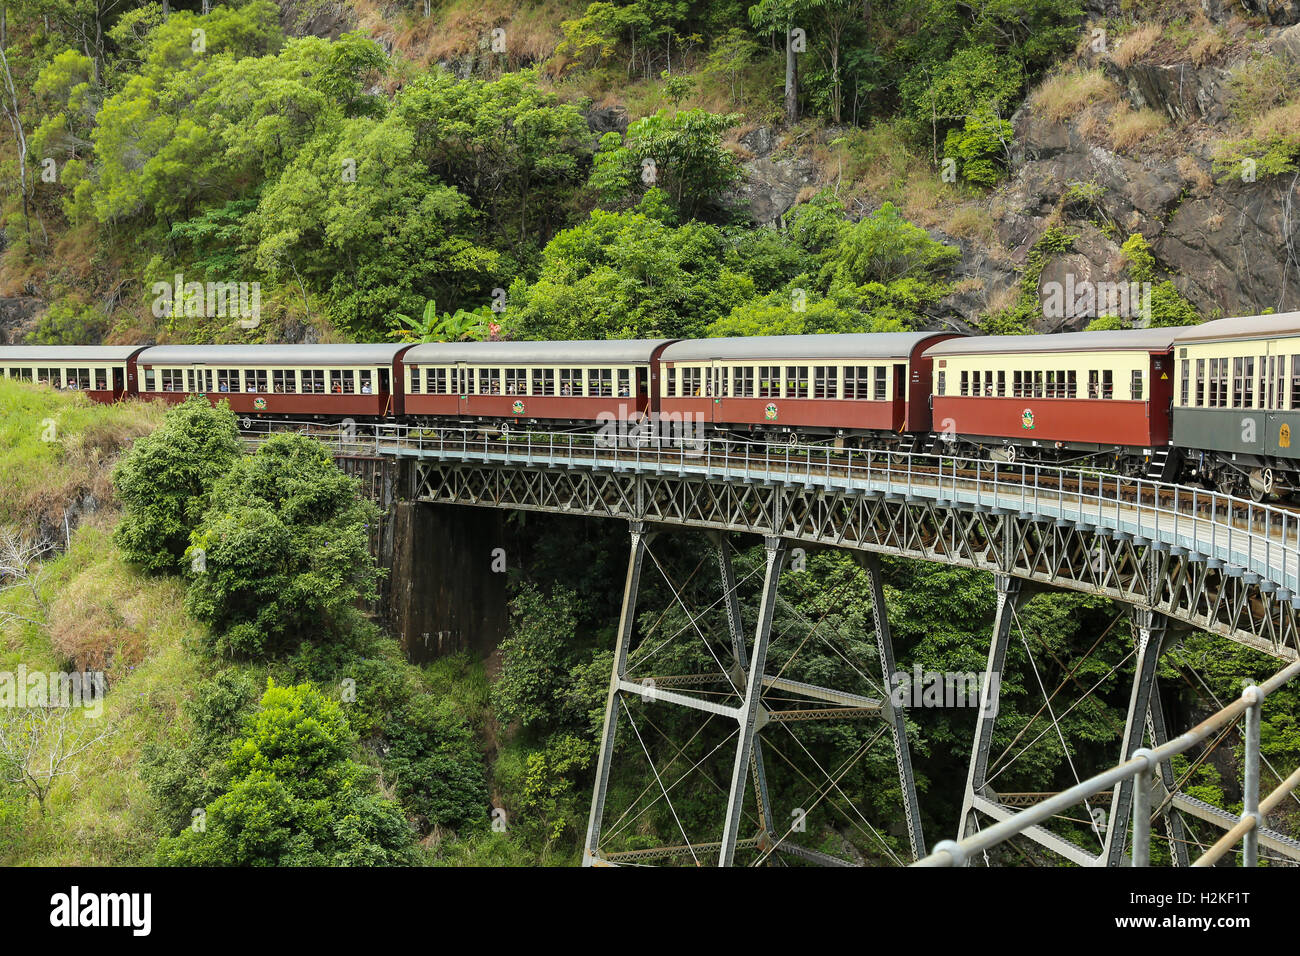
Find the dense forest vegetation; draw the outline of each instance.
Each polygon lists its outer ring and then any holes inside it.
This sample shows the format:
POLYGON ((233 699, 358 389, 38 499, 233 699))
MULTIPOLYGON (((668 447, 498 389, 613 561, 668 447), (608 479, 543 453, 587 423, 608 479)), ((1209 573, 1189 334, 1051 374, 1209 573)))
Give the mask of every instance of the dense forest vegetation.
MULTIPOLYGON (((435 25, 454 35, 466 10, 452 3, 355 9, 399 27, 400 43, 379 44, 360 29, 325 38, 299 28, 317 11, 255 0, 211 6, 83 0, 11 0, 0 5, 3 221, 0 291, 46 302, 25 340, 45 344, 497 338, 673 337, 924 329, 948 322, 969 245, 993 241, 987 213, 963 204, 1003 182, 1010 162, 1011 117, 1089 34, 1076 0, 601 2, 518 9, 499 26, 459 28, 470 55, 416 56, 435 25), (823 172, 774 228, 757 228, 744 194, 745 135, 775 127, 786 149, 811 148, 823 172), (180 275, 187 281, 260 283, 261 321, 249 324, 158 306, 152 287, 180 275), (601 124, 612 103, 626 112, 624 124, 601 124)), ((287 436, 243 457, 229 411, 207 407, 91 409, 74 399, 0 382, 0 523, 16 542, 60 539, 0 592, 0 666, 100 666, 110 674, 108 729, 44 782, 0 752, 0 862, 225 864, 574 863, 586 818, 626 549, 626 528, 535 515, 510 521, 512 633, 490 662, 459 655, 416 668, 358 607, 379 580, 367 539, 374 513, 313 441, 287 436)), ((1008 758, 999 789, 1053 791, 1110 762, 1123 727, 1133 644, 1122 609, 1099 599, 1057 592, 1035 596, 1021 611, 1006 670, 995 755, 1008 758), (1072 700, 1044 718, 1044 687, 1072 700)), ((807 793, 822 768, 846 766, 837 790, 808 821, 807 845, 885 865, 906 856, 894 756, 879 724, 863 720, 778 731, 767 767, 774 794, 807 793)), ((826 550, 786 575, 771 654, 791 677, 871 693, 878 677, 865 576, 847 554, 826 550)), ((886 597, 901 668, 981 672, 996 598, 987 575, 888 561, 886 597)), ((952 835, 966 773, 973 712, 922 708, 908 713, 929 840, 952 835)), ((694 573, 706 543, 688 536, 656 542, 662 574, 647 575, 641 633, 669 638, 701 625, 723 634, 711 581, 694 573)), ((1268 658, 1202 635, 1183 637, 1161 664, 1171 707, 1189 719, 1272 669, 1268 658)), ((710 767, 687 788, 606 832, 623 849, 651 846, 717 831, 726 772, 710 767)), ((1060 221, 1030 243, 1009 297, 963 315, 965 324, 1000 334, 1037 328, 1039 272, 1078 237, 1060 221)), ((1124 274, 1156 285, 1152 322, 1183 325, 1203 317, 1170 281, 1139 229, 1094 216, 1122 248, 1124 274)), ((694 764, 725 741, 663 707, 642 746, 657 766, 694 764)), ((1265 755, 1283 770, 1300 759, 1295 692, 1279 692, 1265 716, 1265 755)), ((1190 793, 1239 810, 1230 741, 1213 760, 1179 767, 1190 793)), ((609 806, 629 807, 655 779, 631 750, 609 806)), ((1037 109, 1079 109, 1103 97, 1071 73, 1037 109)), ((670 674, 706 667, 707 647, 676 642, 657 664, 670 674)), ((1240 140, 1233 149, 1273 156, 1272 172, 1285 170, 1297 143, 1240 140)), ((762 548, 737 555, 743 605, 753 606, 762 548)), ((1162 11, 1126 4, 1116 35, 1162 11)), ((1092 210, 1099 196, 1081 183, 1061 205, 1092 210)), ((1058 826, 1083 846, 1097 839, 1082 820, 1058 826)), ((38 748, 52 745, 48 727, 18 727, 38 748)), ((800 805, 781 797, 778 823, 800 805)))

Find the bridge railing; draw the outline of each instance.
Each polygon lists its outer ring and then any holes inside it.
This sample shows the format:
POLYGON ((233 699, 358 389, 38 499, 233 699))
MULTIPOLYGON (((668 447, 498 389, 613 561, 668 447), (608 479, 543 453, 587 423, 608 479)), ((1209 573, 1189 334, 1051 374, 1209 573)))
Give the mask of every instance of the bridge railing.
POLYGON ((637 430, 617 422, 598 432, 491 431, 479 428, 426 428, 408 425, 323 425, 307 422, 263 422, 244 419, 246 436, 256 442, 285 429, 308 433, 335 448, 338 454, 444 458, 536 466, 558 465, 783 484, 793 484, 958 503, 1062 523, 1092 527, 1164 550, 1175 549, 1212 562, 1230 576, 1240 576, 1300 608, 1300 515, 1288 508, 1197 488, 1067 466, 1028 463, 1004 464, 951 455, 728 440, 637 430))
POLYGON ((926 867, 960 866, 977 855, 1124 781, 1135 779, 1132 807, 1133 834, 1131 860, 1132 866, 1149 866, 1150 852, 1153 778, 1159 764, 1177 754, 1181 754, 1245 716, 1243 807, 1238 823, 1191 865, 1200 867, 1213 866, 1238 843, 1242 844, 1244 865, 1251 868, 1257 864, 1259 835, 1267 815, 1300 785, 1300 768, 1294 772, 1265 798, 1260 800, 1260 723, 1264 698, 1300 673, 1300 661, 1295 661, 1263 683, 1247 687, 1241 697, 1180 736, 1155 749, 1141 748, 1127 761, 1048 798, 960 841, 940 841, 929 855, 911 865, 926 867))

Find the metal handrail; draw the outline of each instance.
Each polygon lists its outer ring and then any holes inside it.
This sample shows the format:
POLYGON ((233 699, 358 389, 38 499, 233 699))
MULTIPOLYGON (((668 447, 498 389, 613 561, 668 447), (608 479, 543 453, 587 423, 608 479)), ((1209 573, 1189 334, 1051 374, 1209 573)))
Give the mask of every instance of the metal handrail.
POLYGON ((1165 548, 1180 548, 1221 562, 1229 575, 1252 574, 1280 589, 1300 609, 1300 515, 1282 508, 1214 491, 1078 468, 1041 464, 995 464, 961 456, 745 441, 743 462, 738 460, 735 441, 710 438, 665 438, 661 433, 634 443, 625 434, 614 439, 599 432, 497 432, 479 428, 429 428, 398 424, 327 426, 310 422, 243 420, 255 442, 285 429, 304 431, 342 450, 364 450, 379 455, 451 456, 520 461, 529 467, 543 462, 632 467, 636 470, 729 476, 745 482, 755 480, 829 486, 842 480, 850 490, 856 485, 909 496, 921 489, 933 489, 939 500, 971 499, 973 504, 1017 510, 1044 518, 1109 527, 1111 531, 1165 548))
POLYGON ((1257 865, 1258 837, 1266 814, 1300 783, 1300 769, 1295 772, 1263 801, 1259 801, 1260 719, 1264 698, 1300 673, 1300 661, 1295 661, 1261 684, 1247 687, 1240 697, 1184 734, 1154 749, 1139 748, 1130 759, 962 840, 937 842, 930 854, 911 865, 926 867, 961 866, 975 854, 990 848, 1127 779, 1134 779, 1132 866, 1149 866, 1152 777, 1159 763, 1184 752, 1245 715, 1246 720, 1243 813, 1238 823, 1192 865, 1211 866, 1239 841, 1243 844, 1245 866, 1257 865))

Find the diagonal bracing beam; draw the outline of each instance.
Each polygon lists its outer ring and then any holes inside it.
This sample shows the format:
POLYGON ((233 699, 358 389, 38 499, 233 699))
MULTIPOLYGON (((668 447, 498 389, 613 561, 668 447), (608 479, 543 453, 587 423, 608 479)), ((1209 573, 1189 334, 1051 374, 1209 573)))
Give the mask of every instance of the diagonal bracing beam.
POLYGON ((653 534, 647 534, 642 523, 634 521, 631 525, 631 545, 613 664, 607 699, 592 802, 583 853, 583 866, 590 866, 597 861, 599 853, 599 840, 617 731, 620 685, 625 678, 628 656, 635 619, 636 602, 641 572, 647 545, 653 534))
MULTIPOLYGON (((894 705, 887 692, 881 701, 892 734, 911 852, 914 861, 926 856, 926 850, 915 783, 915 775, 911 760, 904 709, 894 705)), ((854 551, 854 557, 867 574, 870 588, 877 649, 882 675, 882 687, 887 690, 892 686, 891 679, 896 672, 896 664, 884 593, 879 556, 873 553, 854 551)))

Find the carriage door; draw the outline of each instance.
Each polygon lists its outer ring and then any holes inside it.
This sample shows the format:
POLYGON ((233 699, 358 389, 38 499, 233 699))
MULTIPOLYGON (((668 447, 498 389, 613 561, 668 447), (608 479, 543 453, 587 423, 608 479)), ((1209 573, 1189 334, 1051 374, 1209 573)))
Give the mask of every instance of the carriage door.
POLYGON ((120 399, 125 392, 125 369, 118 367, 111 368, 112 381, 111 388, 115 399, 120 399))
POLYGON ((715 360, 708 371, 709 379, 709 386, 708 393, 712 400, 709 405, 708 416, 708 421, 717 422, 723 418, 722 399, 727 397, 727 368, 719 361, 715 360))
POLYGON ((464 415, 468 414, 469 408, 469 390, 471 382, 471 369, 463 362, 458 364, 452 372, 458 413, 464 415))

